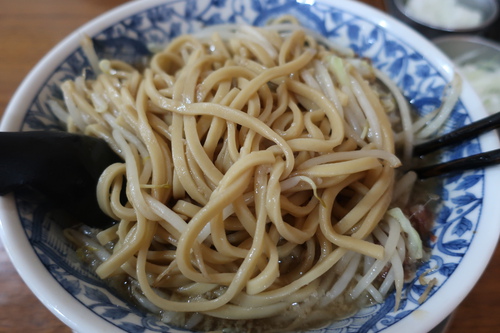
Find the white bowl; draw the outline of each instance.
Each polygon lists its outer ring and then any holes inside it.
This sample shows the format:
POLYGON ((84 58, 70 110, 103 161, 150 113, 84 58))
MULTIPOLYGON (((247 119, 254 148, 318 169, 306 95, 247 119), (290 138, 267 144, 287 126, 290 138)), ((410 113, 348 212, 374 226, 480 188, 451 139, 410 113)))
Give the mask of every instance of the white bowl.
MULTIPOLYGON (((177 34, 195 31, 206 25, 230 21, 259 25, 265 24, 269 18, 284 14, 294 15, 306 26, 344 45, 351 47, 362 56, 371 58, 375 66, 392 77, 420 112, 425 113, 439 104, 443 88, 453 75, 453 65, 445 55, 417 33, 385 14, 361 3, 347 0, 289 2, 285 0, 266 2, 240 0, 203 2, 187 1, 146 0, 128 3, 93 20, 69 36, 58 45, 37 65, 20 86, 6 111, 0 127, 1 131, 24 131, 32 129, 48 129, 56 123, 46 104, 47 99, 58 93, 58 85, 63 79, 79 75, 86 64, 78 43, 84 33, 91 36, 107 55, 133 58, 146 49, 145 44, 166 42, 177 34)), ((446 179, 441 193, 443 200, 433 231, 436 237, 432 245, 432 258, 419 269, 418 275, 429 268, 435 268, 428 277, 439 281, 423 305, 416 302, 425 288, 416 279, 405 286, 405 299, 400 310, 393 312, 394 295, 390 295, 385 302, 362 310, 354 316, 314 332, 428 332, 448 316, 474 286, 491 256, 500 234, 500 224, 495 221, 500 215, 500 206, 496 202, 499 195, 500 168, 493 167, 457 174, 446 179)), ((34 207, 13 196, 0 198, 0 215, 2 239, 14 265, 26 283, 45 305, 66 324, 77 332, 183 332, 158 321, 152 315, 145 315, 117 297, 92 273, 79 263, 73 250, 61 235, 61 231, 34 207)), ((449 130, 485 116, 486 112, 470 87, 465 81, 460 100, 446 126, 449 130)), ((442 158, 449 159, 499 147, 498 137, 491 133, 462 146, 442 158)))
POLYGON ((442 36, 432 40, 432 42, 452 59, 464 76, 468 78, 470 83, 480 97, 486 109, 490 113, 494 113, 500 111, 500 87, 490 79, 497 79, 500 68, 500 43, 480 36, 473 35, 442 36))

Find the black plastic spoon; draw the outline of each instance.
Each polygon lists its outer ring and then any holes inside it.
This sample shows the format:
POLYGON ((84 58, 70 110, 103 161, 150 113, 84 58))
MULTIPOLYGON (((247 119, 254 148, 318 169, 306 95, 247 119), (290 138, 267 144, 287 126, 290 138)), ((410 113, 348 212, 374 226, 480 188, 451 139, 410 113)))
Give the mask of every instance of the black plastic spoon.
POLYGON ((54 209, 62 210, 71 215, 76 223, 84 223, 93 227, 104 228, 113 224, 113 220, 102 212, 98 205, 96 197, 96 190, 97 182, 101 174, 106 167, 116 162, 122 162, 121 158, 115 154, 105 141, 93 137, 58 131, 34 131, 30 132, 0 132, 0 195, 11 193, 44 202, 54 209))

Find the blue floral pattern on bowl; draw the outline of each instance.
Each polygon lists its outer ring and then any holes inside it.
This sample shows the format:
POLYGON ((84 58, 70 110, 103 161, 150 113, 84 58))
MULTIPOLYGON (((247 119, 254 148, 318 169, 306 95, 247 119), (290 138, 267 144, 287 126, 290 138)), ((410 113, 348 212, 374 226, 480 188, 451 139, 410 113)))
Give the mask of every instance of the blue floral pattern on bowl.
MULTIPOLYGON (((102 57, 117 57, 134 63, 150 53, 148 46, 164 44, 179 34, 196 31, 206 26, 221 23, 264 25, 271 19, 284 14, 295 16, 303 25, 341 44, 349 47, 362 56, 370 58, 375 66, 390 76, 401 88, 406 96, 421 113, 427 112, 440 104, 446 80, 434 67, 425 60, 419 50, 412 49, 405 41, 396 38, 383 28, 351 12, 335 7, 335 2, 292 2, 284 0, 263 1, 225 0, 213 0, 207 4, 192 0, 177 0, 160 4, 115 23, 111 23, 107 29, 92 37, 98 52, 102 57)), ((70 245, 64 239, 58 226, 50 222, 45 207, 37 207, 17 199, 18 212, 32 246, 47 269, 66 291, 80 302, 113 325, 128 332, 184 332, 159 321, 155 316, 145 314, 119 297, 78 260, 70 245)), ((442 205, 433 230, 436 239, 432 242, 432 258, 418 270, 417 276, 430 268, 428 278, 437 278, 438 284, 431 290, 431 295, 444 285, 459 264, 474 236, 482 206, 484 175, 482 169, 446 178, 442 193, 442 205)), ((379 332, 393 325, 420 307, 418 299, 425 289, 416 279, 405 286, 405 297, 399 310, 394 312, 395 297, 391 294, 385 302, 362 310, 352 317, 337 321, 328 327, 313 332, 343 333, 350 332, 379 332)), ((31 105, 24 121, 22 130, 47 130, 58 129, 59 125, 47 104, 48 99, 60 97, 59 85, 62 81, 79 75, 89 67, 81 49, 76 49, 50 76, 31 105)), ((481 151, 479 141, 474 141, 470 144, 460 146, 444 155, 443 159, 452 159, 481 151)), ((459 127, 470 121, 466 110, 460 102, 455 109, 447 126, 451 128, 459 127)))

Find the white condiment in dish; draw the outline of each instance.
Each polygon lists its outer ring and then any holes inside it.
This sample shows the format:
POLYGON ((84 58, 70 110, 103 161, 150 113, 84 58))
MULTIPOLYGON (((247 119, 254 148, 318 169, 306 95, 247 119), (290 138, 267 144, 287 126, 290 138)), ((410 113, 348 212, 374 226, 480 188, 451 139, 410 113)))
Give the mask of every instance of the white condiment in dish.
POLYGON ((429 25, 446 29, 465 29, 479 26, 483 20, 483 16, 480 10, 463 5, 456 0, 408 0, 405 7, 407 15, 421 22, 429 25))
POLYGON ((462 72, 480 97, 485 107, 489 113, 494 113, 500 111, 500 63, 499 59, 484 59, 473 62, 459 63, 456 64, 461 68, 462 72))

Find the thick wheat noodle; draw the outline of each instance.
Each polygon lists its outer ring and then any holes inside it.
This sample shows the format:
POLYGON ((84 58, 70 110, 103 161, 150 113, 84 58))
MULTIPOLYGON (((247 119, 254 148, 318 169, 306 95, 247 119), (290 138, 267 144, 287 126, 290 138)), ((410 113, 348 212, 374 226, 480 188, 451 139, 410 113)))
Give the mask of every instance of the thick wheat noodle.
POLYGON ((198 313, 219 318, 241 320, 276 317, 276 325, 299 325, 297 319, 288 320, 288 312, 295 303, 304 307, 304 311, 322 311, 351 289, 385 296, 387 283, 380 292, 373 285, 373 274, 359 275, 368 262, 389 263, 402 266, 390 270, 400 297, 403 269, 400 254, 393 252, 388 258, 384 244, 373 242, 372 232, 385 233, 404 242, 404 237, 384 216, 391 203, 396 168, 400 163, 396 156, 391 125, 373 84, 375 76, 365 77, 339 53, 303 30, 289 25, 261 29, 246 27, 237 32, 220 30, 211 37, 186 35, 176 38, 162 51, 153 56, 149 66, 141 73, 115 60, 99 64, 101 72, 95 80, 68 82, 62 85, 68 113, 68 128, 105 138, 125 162, 112 165, 102 174, 97 191, 100 208, 119 223, 97 235, 101 242, 115 244, 112 253, 95 271, 103 279, 118 274, 127 274, 136 279, 143 298, 166 313, 198 313), (338 78, 332 63, 344 65, 338 78), (120 201, 122 187, 126 187, 127 203, 120 201), (279 35, 287 26, 292 33, 279 35))

